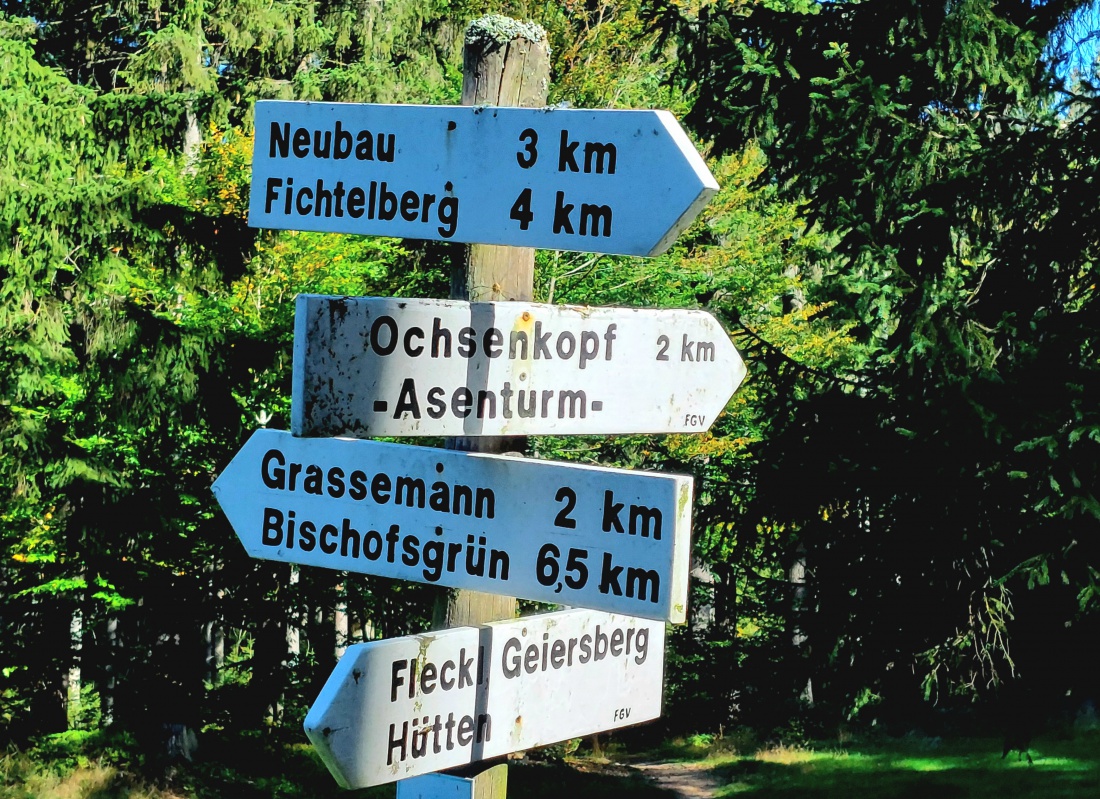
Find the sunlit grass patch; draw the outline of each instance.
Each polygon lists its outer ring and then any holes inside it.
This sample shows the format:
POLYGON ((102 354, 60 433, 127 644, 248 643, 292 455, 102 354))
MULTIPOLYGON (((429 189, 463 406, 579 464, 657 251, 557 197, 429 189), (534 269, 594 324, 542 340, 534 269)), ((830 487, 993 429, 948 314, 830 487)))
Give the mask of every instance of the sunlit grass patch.
POLYGON ((1100 747, 1094 742, 1043 741, 1040 748, 1031 750, 1033 765, 1012 755, 1002 759, 1000 741, 988 739, 937 741, 930 747, 927 742, 885 741, 838 750, 827 746, 818 749, 783 746, 767 748, 749 756, 736 757, 712 770, 724 784, 717 796, 752 797, 762 799, 880 799, 890 797, 945 799, 1025 799, 1094 799, 1100 795, 1100 747))
POLYGON ((760 751, 752 757, 756 760, 762 762, 786 764, 804 763, 828 758, 829 754, 819 753, 812 749, 783 745, 778 745, 760 751))
MULTIPOLYGON (((26 789, 29 794, 56 799, 87 799, 121 795, 117 769, 96 764, 79 768, 66 776, 44 773, 40 773, 33 776, 26 785, 26 789)), ((126 795, 134 796, 129 790, 126 795)))
POLYGON ((123 773, 115 767, 96 763, 83 764, 71 769, 55 770, 31 763, 27 757, 27 767, 11 768, 11 758, 21 756, 9 756, 5 766, 0 768, 0 799, 93 799, 173 799, 173 795, 123 773))
POLYGON ((962 758, 940 757, 922 757, 920 758, 905 758, 889 761, 889 767, 922 772, 934 772, 962 768, 972 765, 971 761, 962 758))
POLYGON ((1069 757, 1048 757, 1037 753, 1033 753, 1034 766, 1041 768, 1074 771, 1086 771, 1096 768, 1096 763, 1069 757))

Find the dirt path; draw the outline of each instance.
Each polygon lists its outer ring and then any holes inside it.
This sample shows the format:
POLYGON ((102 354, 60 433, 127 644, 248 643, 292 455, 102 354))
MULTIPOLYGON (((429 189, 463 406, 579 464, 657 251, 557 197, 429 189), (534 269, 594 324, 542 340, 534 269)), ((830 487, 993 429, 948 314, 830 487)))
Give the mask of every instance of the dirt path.
POLYGON ((710 774, 705 764, 699 763, 686 763, 666 762, 664 763, 639 763, 632 766, 658 787, 674 792, 683 799, 709 799, 715 795, 720 782, 710 774))

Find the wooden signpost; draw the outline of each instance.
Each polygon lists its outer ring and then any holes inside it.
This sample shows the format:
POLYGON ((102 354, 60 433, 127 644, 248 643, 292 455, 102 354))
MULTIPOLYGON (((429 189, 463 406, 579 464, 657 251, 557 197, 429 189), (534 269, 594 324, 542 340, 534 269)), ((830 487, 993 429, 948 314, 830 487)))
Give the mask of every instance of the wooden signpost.
MULTIPOLYGON (((514 452, 528 435, 703 431, 709 427, 744 377, 746 367, 720 326, 704 312, 555 307, 532 304, 533 247, 642 255, 664 252, 719 188, 680 127, 667 111, 547 110, 548 58, 544 31, 499 17, 475 22, 466 34, 462 107, 258 102, 249 224, 257 227, 354 233, 469 243, 465 265, 452 276, 451 301, 303 296, 297 306, 291 433, 257 430, 213 485, 219 502, 249 553, 257 557, 455 587, 439 609, 442 631, 349 647, 306 717, 305 731, 340 784, 358 788, 473 763, 488 764, 503 754, 653 719, 660 714, 665 622, 686 618, 692 480, 688 477, 523 459, 514 452), (450 436, 445 450, 329 436, 450 436), (514 619, 516 596, 586 608, 514 619)), ((506 768, 497 764, 467 779, 405 780, 402 799, 505 799, 506 768)))
POLYGON ((333 297, 299 294, 296 309, 292 426, 294 435, 439 436, 701 432, 711 426, 745 376, 745 365, 723 329, 711 315, 699 310, 600 308, 522 303, 469 303, 460 301, 333 297))

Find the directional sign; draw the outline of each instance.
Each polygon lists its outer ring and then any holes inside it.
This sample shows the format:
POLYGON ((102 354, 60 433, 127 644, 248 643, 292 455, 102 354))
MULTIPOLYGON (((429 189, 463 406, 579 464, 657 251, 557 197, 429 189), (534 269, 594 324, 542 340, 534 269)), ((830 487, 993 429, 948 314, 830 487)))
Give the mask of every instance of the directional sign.
POLYGON ((255 104, 255 138, 249 224, 255 227, 347 233, 619 254, 656 255, 667 249, 719 187, 675 118, 666 111, 578 110, 456 106, 385 105, 264 101, 255 104))
POLYGON ((212 486, 218 501, 248 553, 254 557, 383 576, 679 622, 685 619, 689 565, 692 477, 349 439, 295 437, 284 431, 257 430, 212 486))
POLYGON ((291 429, 297 436, 444 436, 701 432, 710 427, 746 374, 745 364, 718 321, 703 311, 580 307, 508 302, 470 304, 462 301, 334 297, 301 294, 297 299, 291 429))
POLYGON ((347 649, 305 719, 305 732, 334 776, 343 787, 359 789, 658 718, 661 710, 664 640, 664 624, 588 610, 570 610, 509 621, 356 645, 347 649))

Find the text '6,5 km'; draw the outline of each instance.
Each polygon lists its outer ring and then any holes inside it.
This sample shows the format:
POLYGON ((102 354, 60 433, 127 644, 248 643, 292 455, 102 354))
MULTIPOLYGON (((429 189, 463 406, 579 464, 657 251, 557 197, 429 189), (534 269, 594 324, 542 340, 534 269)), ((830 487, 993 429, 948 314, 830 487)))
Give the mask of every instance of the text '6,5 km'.
POLYGON ((283 431, 257 430, 214 484, 214 493, 246 549, 254 557, 378 575, 678 622, 685 618, 692 483, 691 477, 596 467, 348 439, 304 439, 283 431))

